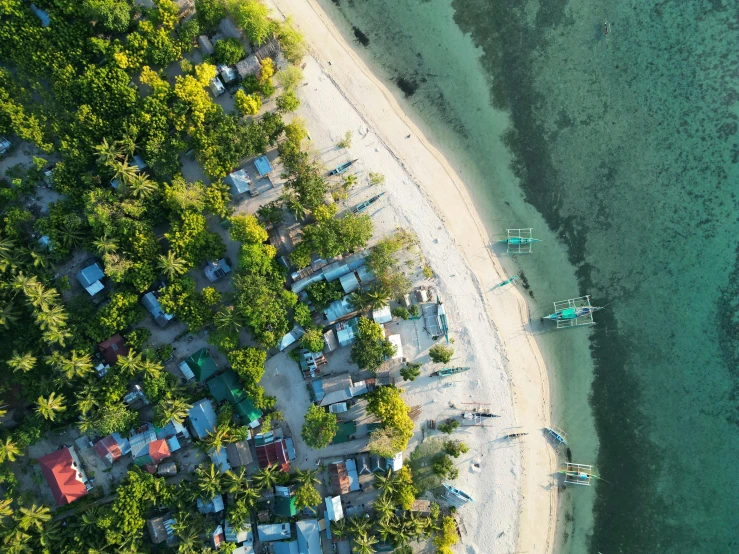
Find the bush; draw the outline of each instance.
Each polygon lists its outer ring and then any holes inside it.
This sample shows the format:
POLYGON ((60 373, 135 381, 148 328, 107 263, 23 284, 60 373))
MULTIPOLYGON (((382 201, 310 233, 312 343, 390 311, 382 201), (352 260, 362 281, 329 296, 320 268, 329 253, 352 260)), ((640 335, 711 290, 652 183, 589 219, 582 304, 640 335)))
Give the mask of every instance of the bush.
POLYGON ((300 101, 294 91, 289 90, 277 97, 276 104, 278 109, 283 112, 292 112, 296 110, 300 105, 300 101))
POLYGON ((400 374, 404 381, 413 381, 420 376, 420 372, 421 364, 408 362, 405 367, 400 370, 400 374))
POLYGON ((444 433, 451 434, 454 430, 458 428, 460 424, 457 420, 451 419, 447 419, 446 422, 438 426, 438 429, 444 433))
POLYGON ((231 65, 235 64, 241 60, 247 55, 242 45, 238 39, 234 38, 226 38, 215 43, 214 48, 214 52, 215 58, 220 64, 231 65))
POLYGON ((311 352, 317 353, 322 351, 324 347, 324 340, 322 330, 320 327, 310 326, 301 339, 301 346, 311 352))
POLYGON ((305 421, 301 432, 301 436, 308 446, 315 449, 320 449, 326 447, 333 439, 338 429, 336 415, 329 412, 315 405, 311 405, 308 410, 305 416, 305 421))
POLYGON ((420 309, 419 309, 418 305, 414 304, 410 306, 408 310, 409 310, 410 317, 418 317, 420 313, 420 309))
POLYGON ((394 355, 397 351, 397 347, 384 338, 384 334, 381 326, 364 317, 360 317, 358 324, 358 334, 355 342, 351 350, 351 360, 358 365, 360 369, 367 369, 374 372, 381 366, 386 359, 394 355))
POLYGON ((436 363, 448 363, 451 359, 454 352, 453 348, 437 344, 429 349, 429 355, 432 361, 436 363))
POLYGON ((163 363, 169 360, 172 356, 173 352, 173 348, 171 344, 165 344, 156 349, 156 355, 159 361, 163 363))
POLYGON ((352 144, 352 131, 347 131, 342 139, 337 143, 337 147, 347 149, 345 148, 350 148, 352 144))
POLYGON ((305 328, 311 325, 312 321, 310 309, 307 305, 302 303, 298 303, 295 307, 294 314, 294 319, 297 324, 305 328))
POLYGON ((392 316, 406 320, 408 319, 410 315, 408 310, 403 307, 395 307, 391 312, 392 316))
POLYGON ((294 65, 288 65, 286 68, 278 72, 275 76, 275 80, 287 91, 294 90, 299 85, 303 78, 303 74, 301 69, 294 65))
POLYGON ((345 295, 338 280, 331 283, 324 281, 312 284, 305 289, 307 295, 311 303, 316 310, 322 310, 328 307, 334 301, 340 299, 345 295))
POLYGON ((124 338, 127 346, 131 349, 137 351, 141 350, 143 345, 148 341, 151 336, 151 332, 145 328, 137 328, 128 333, 124 338))
POLYGON ((242 90, 238 90, 234 98, 236 107, 242 115, 256 115, 261 107, 261 98, 255 94, 248 95, 242 90))
POLYGON ((444 449, 447 454, 457 459, 460 455, 469 451, 469 447, 464 443, 460 441, 451 441, 445 441, 444 445, 444 449))
POLYGON ((439 475, 443 478, 454 479, 458 477, 459 473, 458 469, 454 465, 453 460, 446 454, 434 460, 432 467, 434 474, 439 475))

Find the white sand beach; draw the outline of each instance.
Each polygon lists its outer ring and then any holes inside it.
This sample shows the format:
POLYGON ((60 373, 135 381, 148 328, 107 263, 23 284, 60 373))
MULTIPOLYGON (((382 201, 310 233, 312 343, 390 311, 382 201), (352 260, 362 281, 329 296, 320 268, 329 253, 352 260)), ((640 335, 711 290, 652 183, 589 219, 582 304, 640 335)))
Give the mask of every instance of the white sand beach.
MULTIPOLYGON (((273 8, 284 15, 294 15, 297 26, 305 35, 313 55, 306 59, 304 85, 297 90, 302 102, 298 115, 306 119, 314 147, 328 166, 341 156, 359 159, 359 184, 348 203, 357 203, 378 192, 367 186, 361 175, 371 171, 386 175, 385 196, 371 212, 379 237, 401 226, 416 232, 425 256, 434 271, 439 292, 445 304, 456 351, 454 365, 472 367, 447 388, 437 380, 421 379, 405 387, 407 403, 423 406, 419 422, 461 415, 466 403, 479 403, 500 416, 485 426, 461 427, 454 435, 468 444, 471 450, 459 460, 460 477, 454 484, 472 495, 476 502, 459 510, 464 522, 463 539, 456 551, 473 553, 510 552, 546 553, 552 551, 556 516, 556 456, 542 429, 550 424, 549 387, 546 367, 532 335, 528 331, 529 312, 524 298, 515 287, 495 288, 506 277, 492 250, 491 242, 457 173, 403 112, 392 95, 345 42, 331 21, 312 0, 272 0, 273 8), (355 136, 349 152, 340 152, 334 147, 348 129, 355 136), (529 432, 523 439, 505 439, 507 433, 529 432)), ((300 451, 306 450, 298 435, 296 445, 300 451)), ((418 425, 414 444, 423 437, 418 425)))

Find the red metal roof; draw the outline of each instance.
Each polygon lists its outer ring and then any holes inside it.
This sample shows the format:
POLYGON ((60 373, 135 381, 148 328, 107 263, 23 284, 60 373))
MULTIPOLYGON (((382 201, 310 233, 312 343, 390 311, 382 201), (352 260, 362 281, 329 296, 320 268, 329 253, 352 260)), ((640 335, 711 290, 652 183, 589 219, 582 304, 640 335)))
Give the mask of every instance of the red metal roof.
POLYGON ((290 468, 289 458, 287 452, 285 439, 280 439, 268 444, 257 446, 256 451, 259 467, 263 468, 276 464, 280 465, 283 471, 288 472, 290 468))
POLYGON ((350 491, 350 481, 345 462, 335 463, 328 466, 330 482, 333 492, 338 495, 343 494, 348 494, 350 491))
POLYGON ((113 436, 107 436, 97 442, 93 446, 93 450, 99 457, 112 463, 114 461, 118 459, 123 455, 116 440, 113 436))
POLYGON ((166 440, 162 439, 153 441, 149 445, 149 454, 153 461, 153 462, 157 464, 166 458, 170 456, 170 450, 166 440))
POLYGON ((68 504, 81 497, 86 495, 88 491, 84 483, 78 479, 76 470, 73 465, 73 459, 68 447, 65 447, 38 459, 39 464, 44 475, 50 487, 56 501, 59 506, 68 504))
POLYGON ((129 350, 120 334, 117 333, 112 337, 101 343, 98 346, 106 362, 111 365, 115 364, 119 356, 128 355, 129 350))

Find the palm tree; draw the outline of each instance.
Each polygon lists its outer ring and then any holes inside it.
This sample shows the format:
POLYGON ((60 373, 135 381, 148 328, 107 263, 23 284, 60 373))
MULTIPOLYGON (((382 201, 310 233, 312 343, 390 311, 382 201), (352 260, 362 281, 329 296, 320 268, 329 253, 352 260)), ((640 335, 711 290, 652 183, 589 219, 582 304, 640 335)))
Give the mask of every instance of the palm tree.
POLYGON ((116 162, 113 164, 114 174, 114 180, 118 180, 122 184, 128 185, 136 176, 138 172, 138 167, 129 164, 126 157, 123 162, 116 162))
POLYGON ((118 357, 117 364, 123 373, 130 376, 134 376, 143 369, 145 362, 141 354, 131 351, 127 355, 118 357))
POLYGON ((183 423, 189 412, 192 406, 186 402, 183 398, 166 396, 160 400, 155 408, 155 424, 159 427, 163 427, 171 421, 179 424, 183 423))
POLYGON ((59 327, 55 327, 49 329, 42 334, 43 341, 49 344, 55 344, 64 347, 66 343, 66 339, 72 338, 71 332, 65 329, 59 327))
POLYGON ((22 554, 31 553, 32 551, 28 543, 30 535, 22 531, 20 527, 18 526, 3 537, 4 552, 8 554, 22 554))
POLYGON ((197 477, 197 485, 201 496, 207 500, 210 500, 223 491, 223 477, 220 472, 213 463, 206 465, 202 465, 197 468, 195 472, 197 477))
POLYGON ((3 303, 3 304, 0 308, 0 324, 7 327, 17 322, 19 315, 14 303, 10 300, 3 303))
POLYGON ((129 188, 132 196, 143 199, 147 198, 153 194, 158 190, 157 184, 145 175, 140 173, 133 176, 128 183, 129 188))
POLYGON ((254 474, 252 480, 255 487, 260 490, 267 489, 271 489, 278 483, 280 467, 276 465, 272 465, 261 469, 254 474))
POLYGON ((48 521, 39 532, 38 537, 39 544, 44 548, 43 552, 50 552, 51 546, 54 545, 59 546, 59 540, 62 529, 61 523, 58 521, 48 521))
POLYGON ((119 149, 123 155, 133 157, 137 147, 136 138, 136 133, 131 133, 128 131, 126 131, 121 140, 116 143, 119 149))
POLYGON ((316 476, 318 472, 317 470, 301 470, 296 468, 295 475, 295 480, 302 486, 310 485, 314 485, 320 483, 319 479, 316 476))
POLYGON ((93 240, 93 245, 96 249, 99 254, 102 255, 114 253, 118 250, 118 245, 115 239, 109 237, 106 233, 100 238, 93 240))
POLYGON ((355 536, 366 535, 369 531, 371 527, 371 522, 363 517, 358 515, 356 515, 349 518, 348 528, 352 535, 355 536))
POLYGON ((4 519, 4 518, 12 516, 14 512, 11 506, 13 499, 11 498, 8 498, 0 500, 0 520, 4 519))
POLYGON ((379 520, 376 525, 378 534, 381 540, 386 543, 391 541, 394 536, 396 532, 396 527, 388 520, 379 520))
POLYGON ((63 394, 58 395, 52 391, 47 399, 40 395, 36 403, 38 404, 37 411, 39 413, 47 420, 54 421, 57 412, 62 412, 66 410, 66 407, 64 406, 65 398, 63 394))
POLYGON ((113 167, 118 158, 122 157, 121 149, 114 143, 109 143, 104 137, 102 143, 94 147, 96 157, 98 164, 107 167, 113 167))
POLYGON ((47 269, 51 264, 48 256, 43 252, 35 250, 31 250, 30 254, 33 266, 38 269, 47 269))
POLYGON ((80 531, 80 534, 86 537, 92 537, 100 533, 100 529, 98 527, 98 522, 102 514, 101 508, 97 506, 92 506, 83 512, 81 516, 77 521, 75 525, 80 531))
POLYGON ((60 241, 65 247, 70 249, 78 247, 81 244, 85 237, 81 223, 76 220, 65 220, 58 229, 58 236, 60 241))
POLYGON ((89 412, 100 404, 99 397, 100 388, 93 385, 88 384, 76 394, 76 407, 81 414, 85 414, 89 412))
POLYGON ((0 257, 4 257, 12 255, 14 251, 15 247, 15 243, 11 238, 0 238, 0 257))
POLYGON ((390 497, 388 493, 384 493, 374 502, 373 507, 378 515, 380 521, 386 520, 394 514, 395 506, 390 497))
POLYGON ((280 199, 285 207, 291 212, 292 212, 297 220, 303 220, 308 215, 309 211, 307 207, 302 203, 298 195, 292 191, 286 191, 281 197, 280 199))
POLYGON ((54 306, 45 311, 37 312, 35 315, 36 322, 42 331, 53 329, 57 329, 66 326, 67 314, 61 306, 54 306))
POLYGON ((389 294, 386 289, 380 286, 375 286, 364 294, 367 302, 368 307, 374 310, 387 306, 389 301, 389 294))
POLYGON ((12 357, 7 362, 8 366, 12 368, 14 372, 19 371, 26 373, 32 369, 35 365, 37 358, 33 356, 31 352, 27 352, 23 354, 18 354, 15 350, 12 357))
POLYGON ((236 311, 234 306, 223 306, 214 316, 214 323, 217 329, 221 330, 225 330, 236 334, 244 325, 244 319, 242 314, 236 311))
POLYGON ((186 273, 188 269, 186 261, 176 256, 173 250, 169 250, 166 255, 160 255, 159 257, 158 266, 167 279, 171 280, 182 274, 186 273))
POLYGON ((15 461, 17 456, 21 455, 21 452, 17 445, 14 443, 11 437, 6 437, 5 441, 0 441, 0 462, 4 462, 6 459, 11 462, 15 461))
POLYGON ((70 358, 62 358, 60 370, 70 380, 77 376, 83 376, 91 372, 93 367, 92 359, 89 354, 78 354, 78 351, 72 351, 70 358))
POLYGON ((349 531, 347 521, 349 521, 345 518, 338 521, 333 521, 330 523, 331 533, 334 536, 339 539, 344 538, 349 534, 349 531))
POLYGON ((38 284, 31 288, 26 294, 27 300, 30 305, 43 311, 47 311, 58 301, 59 295, 55 289, 51 288, 45 288, 42 284, 38 284))
POLYGON ((82 414, 79 418, 77 424, 79 429, 82 434, 87 434, 95 430, 99 421, 96 418, 89 414, 82 414))
POLYGON ((395 478, 391 469, 389 469, 386 475, 379 474, 375 474, 375 483, 379 489, 381 489, 384 493, 388 495, 392 495, 395 490, 395 478))
POLYGON ((51 519, 50 509, 46 506, 37 506, 34 504, 29 508, 21 507, 20 510, 21 515, 19 521, 19 526, 25 531, 33 527, 38 531, 42 529, 44 523, 51 519))
POLYGON ((221 426, 216 428, 214 432, 208 432, 208 436, 201 441, 207 446, 209 450, 214 450, 218 453, 220 452, 224 445, 228 443, 231 436, 230 429, 226 426, 221 426))
POLYGON ((373 554, 375 551, 373 547, 378 541, 373 535, 361 534, 353 538, 355 552, 358 554, 373 554))
POLYGON ((158 362, 146 359, 145 359, 142 365, 141 370, 141 374, 146 378, 153 379, 157 379, 161 373, 162 369, 163 369, 162 365, 158 362))

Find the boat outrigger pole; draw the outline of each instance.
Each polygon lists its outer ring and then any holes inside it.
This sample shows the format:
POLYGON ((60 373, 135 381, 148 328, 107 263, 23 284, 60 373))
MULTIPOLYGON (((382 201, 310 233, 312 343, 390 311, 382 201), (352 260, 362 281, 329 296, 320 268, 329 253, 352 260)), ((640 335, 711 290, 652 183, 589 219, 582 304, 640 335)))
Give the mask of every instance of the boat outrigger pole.
POLYGON ((582 296, 584 297, 575 298, 562 301, 554 302, 554 312, 542 318, 557 322, 557 328, 563 328, 577 326, 594 324, 593 317, 593 313, 602 309, 602 307, 592 307, 589 296, 582 296))

